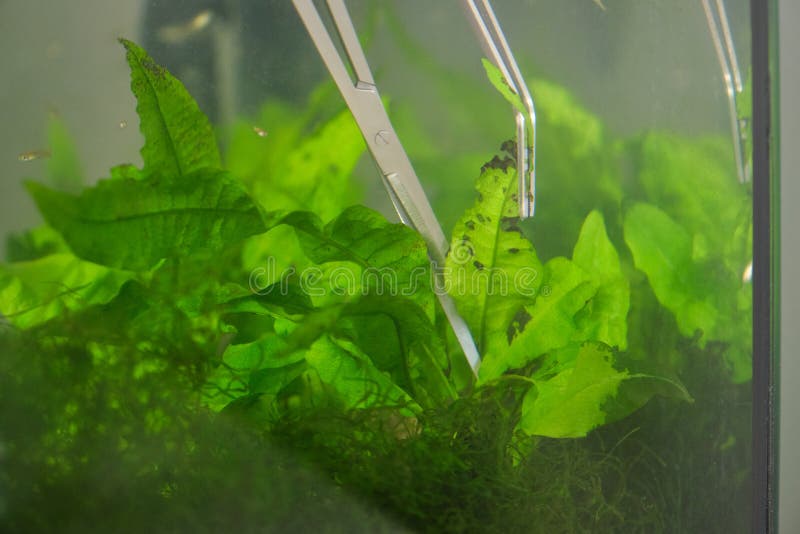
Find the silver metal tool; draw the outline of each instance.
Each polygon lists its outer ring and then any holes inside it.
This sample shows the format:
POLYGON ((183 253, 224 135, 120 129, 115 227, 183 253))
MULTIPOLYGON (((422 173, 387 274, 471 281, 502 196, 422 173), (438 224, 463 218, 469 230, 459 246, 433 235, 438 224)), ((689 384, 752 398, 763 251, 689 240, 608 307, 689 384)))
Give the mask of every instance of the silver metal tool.
MULTIPOLYGON (((480 362, 480 355, 467 325, 456 309, 453 300, 443 290, 442 271, 449 244, 433 211, 410 161, 388 117, 347 9, 343 0, 326 0, 327 7, 347 58, 341 56, 313 0, 293 0, 294 5, 361 130, 370 151, 381 172, 383 182, 402 222, 418 231, 426 240, 435 275, 437 295, 470 366, 476 373, 480 362), (353 75, 348 70, 345 58, 349 62, 353 75)), ((464 0, 464 6, 477 32, 483 48, 508 81, 510 87, 520 95, 528 114, 516 112, 520 211, 521 218, 533 216, 535 195, 534 152, 535 114, 532 100, 505 38, 488 0, 475 1, 464 0)))
POLYGON ((519 95, 526 113, 515 110, 517 149, 517 168, 519 180, 519 202, 521 218, 533 217, 535 210, 536 194, 535 190, 536 182, 536 154, 535 150, 536 122, 536 114, 533 100, 489 0, 463 0, 462 4, 484 50, 488 57, 502 73, 510 88, 519 95))
POLYGON ((745 148, 746 125, 742 124, 742 120, 739 116, 737 108, 737 101, 744 88, 729 24, 726 8, 723 0, 713 0, 713 8, 710 0, 701 0, 710 33, 718 60, 721 68, 728 100, 731 134, 738 177, 741 184, 750 181, 751 170, 745 148))

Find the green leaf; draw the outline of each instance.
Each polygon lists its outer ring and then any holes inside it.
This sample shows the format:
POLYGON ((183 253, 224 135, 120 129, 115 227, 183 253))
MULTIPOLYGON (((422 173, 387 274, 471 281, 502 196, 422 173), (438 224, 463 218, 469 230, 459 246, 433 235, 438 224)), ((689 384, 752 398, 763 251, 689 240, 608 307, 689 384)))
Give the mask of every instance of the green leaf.
POLYGON ((91 340, 101 352, 123 350, 138 343, 141 348, 152 345, 166 352, 181 353, 190 345, 193 356, 202 355, 198 332, 191 332, 192 326, 186 314, 169 298, 134 279, 129 279, 122 284, 115 296, 106 302, 97 302, 68 314, 63 314, 51 320, 38 332, 44 336, 69 336, 74 339, 91 340))
POLYGON ((708 333, 713 329, 716 320, 717 312, 711 303, 704 299, 698 286, 696 276, 696 268, 692 260, 692 240, 685 230, 660 209, 646 204, 636 204, 627 212, 624 223, 625 240, 631 250, 637 268, 645 272, 656 296, 661 304, 675 313, 681 333, 691 338, 698 329, 708 333))
MULTIPOLYGON (((545 177, 537 181, 537 200, 545 209, 537 209, 536 216, 525 226, 535 238, 536 248, 541 257, 570 256, 571 245, 581 229, 586 214, 594 210, 602 211, 608 221, 616 220, 622 195, 618 165, 615 160, 616 151, 600 119, 584 107, 565 88, 546 80, 536 79, 530 86, 536 104, 537 116, 536 159, 538 176, 545 177)), ((617 236, 611 235, 615 243, 617 236)))
POLYGON ((334 389, 347 408, 361 408, 373 406, 394 406, 412 408, 417 408, 407 393, 392 382, 388 375, 376 369, 367 356, 353 343, 343 340, 336 340, 324 335, 313 344, 305 354, 306 361, 317 373, 322 382, 334 389))
POLYGON ((477 183, 478 199, 474 206, 467 210, 455 228, 445 267, 445 285, 471 330, 481 352, 487 355, 501 349, 502 345, 494 343, 497 332, 505 332, 515 315, 527 304, 532 302, 542 282, 542 266, 531 243, 523 236, 519 227, 516 172, 509 160, 501 161, 497 158, 485 167, 477 183))
POLYGON ((137 180, 145 178, 145 173, 131 164, 121 164, 110 168, 110 175, 111 179, 135 179, 137 180))
POLYGON ((7 261, 12 262, 28 261, 38 259, 52 254, 61 253, 70 253, 69 249, 60 234, 48 226, 41 226, 18 234, 13 234, 8 237, 6 242, 7 256, 7 261))
POLYGON ((702 259, 706 256, 724 260, 735 276, 740 277, 745 265, 752 259, 751 240, 752 200, 746 186, 738 183, 730 139, 721 137, 687 139, 671 133, 652 132, 645 135, 640 142, 638 158, 639 162, 638 176, 644 190, 644 197, 647 202, 657 206, 684 228, 700 247, 696 251, 696 259, 702 259))
POLYGON ((250 288, 244 295, 238 294, 229 299, 224 299, 224 312, 229 313, 253 313, 270 315, 274 317, 287 318, 309 313, 313 310, 312 301, 307 292, 295 283, 291 283, 278 281, 265 287, 250 288), (253 289, 258 291, 254 294, 253 289))
POLYGON ((509 370, 523 367, 549 351, 563 347, 576 340, 581 340, 580 330, 575 317, 597 292, 598 286, 590 278, 585 271, 566 258, 554 258, 545 264, 541 290, 534 304, 519 312, 508 328, 495 331, 497 349, 486 354, 479 370, 481 382, 486 382, 509 370))
MULTIPOLYGON (((430 267, 425 243, 417 233, 405 225, 392 223, 376 212, 362 206, 354 206, 345 210, 335 219, 323 226, 320 220, 315 214, 307 212, 294 212, 281 219, 280 223, 292 226, 296 231, 305 254, 316 264, 335 262, 349 262, 339 265, 341 277, 349 284, 345 296, 353 297, 357 294, 392 295, 405 296, 412 299, 428 313, 429 317, 433 316, 434 297, 430 284, 430 267)), ((335 290, 332 283, 326 288, 320 288, 329 293, 335 290)))
POLYGON ((751 374, 752 288, 744 275, 752 261, 752 206, 750 185, 738 183, 730 140, 724 137, 686 139, 671 133, 652 132, 644 135, 634 147, 638 165, 636 170, 642 187, 641 195, 647 202, 658 206, 663 215, 650 221, 641 216, 638 221, 663 230, 654 242, 646 243, 626 217, 626 239, 640 249, 636 266, 646 273, 660 303, 675 314, 681 333, 688 337, 702 330, 701 347, 708 341, 720 341, 726 344, 724 354, 736 383, 748 380, 751 374), (648 256, 654 248, 664 257, 662 262, 648 256), (665 270, 658 266, 670 261, 673 266, 665 270))
POLYGON ((443 344, 434 325, 422 309, 408 299, 384 296, 380 297, 368 297, 348 306, 344 309, 342 318, 337 325, 337 333, 352 339, 369 358, 378 369, 389 374, 394 382, 423 407, 434 408, 447 404, 457 398, 457 394, 446 376, 450 371, 450 364, 443 344))
POLYGON ((172 177, 159 176, 147 181, 124 179, 102 181, 78 196, 57 192, 35 183, 28 183, 27 187, 44 217, 64 238, 78 257, 101 264, 133 270, 147 270, 163 258, 184 256, 201 251, 216 251, 235 241, 266 230, 260 210, 236 181, 224 172, 209 169, 172 177))
POLYGON ((130 278, 131 274, 112 270, 95 264, 83 261, 67 253, 59 253, 31 261, 13 263, 0 266, 0 314, 17 327, 25 329, 41 324, 65 313, 78 311, 94 305, 109 302, 119 291, 124 282, 130 278))
POLYGON ((625 240, 631 251, 637 268, 645 273, 658 301, 674 314, 681 334, 690 338, 700 333, 699 342, 702 348, 710 341, 721 341, 727 344, 724 354, 732 372, 734 382, 744 382, 751 377, 752 286, 728 272, 720 258, 706 257, 696 261, 695 242, 683 227, 658 208, 645 204, 636 204, 626 213, 624 225, 625 240))
POLYGON ((84 179, 75 144, 63 121, 58 115, 51 113, 49 117, 47 130, 48 142, 51 155, 47 162, 48 177, 51 184, 57 189, 65 191, 75 191, 81 187, 84 179))
POLYGON ((492 84, 503 97, 519 112, 525 114, 526 112, 519 94, 513 90, 511 86, 502 73, 492 62, 485 58, 481 59, 488 78, 492 84))
POLYGON ((247 183, 254 197, 268 210, 309 210, 326 220, 336 216, 347 206, 360 200, 359 185, 352 178, 354 168, 366 149, 363 137, 349 110, 343 109, 316 127, 311 134, 302 135, 313 126, 312 119, 318 105, 312 104, 308 113, 303 114, 287 106, 272 102, 264 107, 256 121, 241 122, 236 126, 227 157, 228 168, 247 183), (269 134, 262 138, 254 132, 254 122, 269 134))
MULTIPOLYGON (((276 326, 277 333, 268 333, 261 339, 251 343, 229 346, 224 354, 225 369, 219 370, 215 384, 226 377, 241 375, 244 371, 259 372, 250 377, 250 393, 256 393, 251 384, 265 380, 273 387, 272 371, 266 370, 293 364, 324 336, 338 342, 344 340, 357 346, 361 356, 379 372, 390 378, 392 383, 420 405, 433 408, 450 402, 458 397, 444 373, 449 373, 449 362, 436 329, 424 311, 412 301, 404 298, 388 296, 368 296, 345 306, 338 305, 289 318, 290 324, 286 330, 276 326)), ((250 299, 236 299, 237 311, 245 303, 257 304, 250 299)), ((256 313, 272 313, 248 305, 246 310, 256 313)), ((359 365, 364 372, 365 362, 359 365)), ((279 297, 274 303, 280 304, 279 297)))
POLYGON ((131 72, 131 88, 137 99, 137 110, 140 120, 140 129, 146 141, 141 151, 145 173, 153 173, 169 177, 183 176, 206 167, 221 168, 221 162, 214 134, 208 119, 200 110, 181 82, 160 66, 141 48, 131 41, 120 39, 127 52, 127 59, 131 72))
POLYGON ((221 410, 232 401, 244 396, 264 394, 275 395, 308 369, 304 357, 306 347, 301 347, 274 333, 269 333, 256 341, 249 343, 227 345, 223 355, 222 364, 213 371, 204 385, 205 399, 208 406, 215 410, 221 410))
POLYGON ((596 211, 592 211, 586 219, 573 252, 573 262, 584 270, 587 274, 598 286, 598 290, 577 320, 581 333, 579 337, 585 340, 596 340, 625 351, 627 345, 627 316, 630 303, 630 289, 627 279, 623 273, 617 252, 607 235, 602 215, 596 211))
POLYGON ((277 367, 271 367, 263 368, 251 374, 248 383, 248 390, 253 394, 258 394, 277 395, 305 372, 310 368, 304 359, 300 358, 299 360, 277 367))
POLYGON ((536 381, 536 385, 530 389, 524 398, 519 428, 528 434, 559 438, 584 436, 592 429, 605 423, 608 416, 603 408, 605 403, 616 395, 619 385, 630 376, 626 371, 617 371, 613 365, 613 352, 599 344, 585 344, 579 350, 574 367, 563 371, 547 381, 536 381))
POLYGON ((534 378, 535 385, 529 389, 523 400, 521 417, 518 427, 527 434, 559 438, 582 437, 595 428, 626 416, 643 405, 653 394, 660 393, 692 402, 691 398, 681 383, 663 377, 620 370, 615 367, 615 353, 602 343, 591 342, 569 347, 559 352, 554 367, 555 373, 547 378, 534 378))

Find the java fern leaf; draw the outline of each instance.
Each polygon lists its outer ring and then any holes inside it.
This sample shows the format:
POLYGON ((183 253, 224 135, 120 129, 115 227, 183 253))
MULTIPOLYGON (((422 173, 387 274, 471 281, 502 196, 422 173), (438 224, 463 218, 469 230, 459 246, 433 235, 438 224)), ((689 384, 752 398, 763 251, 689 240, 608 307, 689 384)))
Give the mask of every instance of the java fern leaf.
POLYGON ((227 167, 244 181, 254 197, 268 210, 307 210, 315 213, 325 220, 335 217, 346 207, 361 200, 360 184, 352 179, 354 168, 366 149, 362 135, 349 110, 338 109, 333 115, 318 102, 313 101, 305 114, 280 102, 271 102, 264 106, 257 118, 257 124, 267 131, 267 137, 254 134, 252 121, 237 124, 226 157, 227 167), (326 119, 318 124, 315 120, 318 113, 326 113, 326 119))
POLYGON ((421 307, 408 299, 385 297, 367 297, 346 307, 337 328, 341 335, 352 340, 368 355, 377 369, 390 375, 393 381, 421 406, 431 408, 448 404, 458 396, 449 379, 450 365, 444 345, 435 326, 421 307))
POLYGON ((35 260, 52 254, 61 253, 70 253, 69 249, 60 234, 48 226, 44 225, 16 234, 11 234, 6 241, 6 260, 9 262, 18 262, 35 260))
MULTIPOLYGON (((249 313, 272 316, 275 320, 274 331, 248 343, 230 346, 224 356, 227 366, 235 366, 236 361, 229 361, 228 351, 235 355, 246 351, 254 356, 248 360, 247 368, 238 370, 235 381, 225 369, 218 372, 214 382, 220 390, 233 381, 250 384, 249 395, 257 395, 268 383, 270 392, 277 387, 283 388, 289 378, 293 381, 316 371, 298 364, 293 355, 307 352, 316 341, 326 336, 338 343, 343 340, 352 343, 365 356, 375 371, 386 375, 419 406, 434 407, 452 401, 456 395, 449 380, 450 362, 433 320, 435 297, 431 287, 429 262, 425 243, 417 233, 404 225, 391 223, 379 214, 365 207, 353 206, 325 225, 315 213, 295 212, 273 217, 270 221, 271 228, 289 227, 297 234, 299 243, 309 263, 301 271, 301 276, 277 282, 265 289, 263 295, 238 296, 226 304, 228 313, 249 313), (320 277, 330 273, 337 278, 346 278, 353 282, 342 287, 334 286, 334 280, 320 277), (295 284, 307 293, 306 300, 299 303, 292 290, 295 284), (288 299, 299 305, 283 306, 281 301, 288 299)), ((342 368, 355 371, 349 363, 342 368)), ((365 372, 363 362, 356 367, 365 372)))
POLYGON ((518 428, 527 434, 557 438, 571 438, 584 436, 593 429, 620 419, 638 409, 657 393, 689 402, 693 400, 683 385, 676 380, 661 375, 637 372, 624 368, 619 364, 617 353, 605 344, 597 342, 586 342, 568 346, 553 353, 551 361, 532 377, 533 386, 527 392, 523 400, 518 428))
POLYGON ((662 210, 652 205, 640 203, 631 207, 626 214, 624 222, 625 240, 632 253, 636 267, 645 273, 658 301, 675 315, 680 331, 684 336, 693 337, 699 334, 700 345, 705 346, 708 341, 720 341, 726 343, 725 356, 731 369, 734 382, 744 382, 751 377, 751 316, 752 305, 751 286, 737 276, 729 276, 719 258, 698 257, 694 240, 689 232, 662 210))
POLYGON ((747 186, 738 182, 729 139, 721 138, 686 139, 674 134, 651 132, 642 137, 637 148, 638 178, 643 190, 642 200, 660 208, 692 236, 695 259, 722 259, 735 277, 739 277, 747 264, 752 258, 751 243, 752 199, 747 186))
POLYGON ((629 283, 623 272, 618 253, 608 237, 602 214, 594 210, 586 217, 573 252, 572 260, 579 267, 598 285, 598 291, 576 319, 580 331, 579 338, 599 341, 624 351, 627 347, 627 319, 630 302, 630 290, 629 283))
POLYGON ((48 144, 51 154, 47 161, 47 173, 50 184, 59 190, 72 191, 77 190, 83 185, 84 177, 74 140, 70 135, 64 120, 55 113, 51 113, 48 120, 47 130, 48 144))
POLYGON ((388 222, 381 214, 362 206, 354 206, 346 209, 325 225, 316 214, 309 212, 293 212, 280 219, 280 223, 291 226, 296 232, 303 251, 313 264, 320 265, 333 262, 345 262, 339 272, 352 283, 349 290, 361 294, 404 296, 416 301, 432 318, 433 314, 434 298, 430 283, 430 271, 426 245, 417 233, 405 225, 388 222))
POLYGON ((485 58, 481 59, 488 78, 497 91, 518 111, 524 114, 526 112, 519 94, 513 89, 503 74, 492 62, 485 58))
MULTIPOLYGON (((266 368, 252 374, 246 385, 247 394, 237 397, 222 408, 229 413, 244 407, 251 417, 255 409, 263 413, 260 424, 267 427, 284 416, 335 407, 340 410, 351 410, 376 407, 393 409, 393 416, 389 416, 389 421, 397 420, 400 424, 420 410, 419 406, 385 374, 378 371, 356 345, 348 341, 323 335, 312 343, 310 347, 292 354, 285 366, 266 368)), ((220 392, 230 395, 233 390, 229 389, 220 392)))
POLYGON ((45 220, 63 236, 73 252, 83 259, 107 266, 139 271, 150 269, 162 258, 179 257, 202 251, 215 251, 243 238, 265 231, 262 213, 237 181, 225 172, 211 169, 201 169, 188 174, 172 176, 158 175, 145 181, 132 179, 106 180, 76 196, 55 191, 36 183, 28 182, 27 186, 45 220))
POLYGON ((445 285, 470 329, 482 354, 493 354, 501 345, 496 342, 498 333, 503 335, 514 317, 523 306, 532 302, 541 284, 543 268, 530 241, 525 238, 518 225, 517 174, 511 159, 503 161, 496 159, 484 168, 477 182, 478 199, 474 206, 466 211, 455 227, 445 267, 445 285))
POLYGON ((553 258, 543 266, 541 280, 541 287, 535 299, 519 309, 511 322, 495 334, 494 350, 486 354, 480 370, 481 381, 490 380, 511 369, 521 368, 550 351, 575 343, 597 341, 623 349, 627 346, 627 314, 630 300, 628 283, 622 272, 618 255, 606 232, 602 214, 593 211, 585 219, 571 259, 560 257, 553 258))
POLYGON ((577 338, 580 331, 576 317, 597 292, 598 286, 582 269, 566 258, 558 257, 546 262, 542 272, 542 290, 535 302, 519 311, 512 322, 502 332, 502 337, 498 336, 497 349, 493 352, 486 354, 480 369, 480 379, 485 382, 494 379, 508 370, 522 368, 548 352, 568 345, 577 338))
POLYGON ((154 173, 170 177, 182 176, 206 167, 221 168, 221 161, 215 137, 209 121, 180 81, 173 77, 166 69, 159 65, 139 46, 129 40, 119 39, 127 52, 127 60, 131 73, 131 88, 137 100, 137 111, 140 121, 140 129, 146 141, 141 150, 145 174, 154 173))
POLYGON ((229 390, 232 383, 248 384, 241 394, 256 395, 264 394, 277 395, 303 374, 311 372, 338 395, 338 399, 350 408, 380 405, 388 400, 406 405, 433 408, 454 400, 456 393, 446 377, 447 358, 435 327, 420 308, 407 299, 386 297, 366 297, 355 303, 324 308, 293 319, 293 324, 285 331, 268 333, 258 340, 248 343, 228 346, 223 356, 224 365, 208 384, 222 390, 229 390), (376 318, 387 318, 378 340, 369 336, 370 330, 379 326, 376 318))
POLYGON ((530 435, 538 435, 559 438, 585 436, 590 430, 606 422, 606 414, 602 406, 609 398, 615 396, 620 384, 629 377, 628 372, 615 369, 613 355, 609 349, 601 345, 588 343, 580 348, 573 367, 565 370, 546 381, 537 382, 525 397, 522 407, 522 412, 519 428, 530 435))
POLYGON ((132 274, 112 270, 98 265, 81 260, 68 253, 57 253, 33 260, 11 263, 0 266, 0 320, 5 320, 19 328, 25 329, 39 325, 70 312, 75 312, 94 305, 108 303, 119 291, 121 286, 130 278, 132 274))

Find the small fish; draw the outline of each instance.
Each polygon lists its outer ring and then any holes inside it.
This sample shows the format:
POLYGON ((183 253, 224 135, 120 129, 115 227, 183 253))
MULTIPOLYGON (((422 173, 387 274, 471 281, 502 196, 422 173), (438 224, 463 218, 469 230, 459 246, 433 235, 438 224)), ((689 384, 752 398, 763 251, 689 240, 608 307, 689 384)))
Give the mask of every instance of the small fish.
POLYGON ((23 162, 28 162, 36 160, 50 157, 51 154, 49 150, 34 150, 23 152, 18 155, 18 161, 23 162))
POLYGON ((593 0, 593 1, 601 10, 606 11, 606 7, 603 2, 602 0, 593 0))
POLYGON ((209 26, 213 18, 213 11, 206 9, 199 13, 186 23, 173 25, 164 26, 159 29, 157 33, 159 40, 168 44, 176 44, 185 41, 209 26))
POLYGON ((260 137, 267 137, 268 133, 268 132, 261 128, 257 126, 253 126, 252 128, 255 133, 260 137))
POLYGON ((125 129, 128 125, 127 121, 125 120, 121 120, 118 125, 120 129, 125 129))

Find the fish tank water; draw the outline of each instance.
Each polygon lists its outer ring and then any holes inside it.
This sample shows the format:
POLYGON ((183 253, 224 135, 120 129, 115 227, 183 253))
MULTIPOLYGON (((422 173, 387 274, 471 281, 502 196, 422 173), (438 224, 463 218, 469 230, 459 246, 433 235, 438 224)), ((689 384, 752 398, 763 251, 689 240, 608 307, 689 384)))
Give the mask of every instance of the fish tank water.
MULTIPOLYGON (((378 139, 365 138, 292 3, 278 0, 110 1, 0 0, 2 91, 0 230, 5 244, 0 273, 0 530, 7 532, 643 532, 767 532, 774 526, 773 352, 776 249, 772 249, 777 140, 767 136, 769 122, 774 3, 739 0, 497 0, 493 6, 535 105, 535 215, 520 219, 519 159, 514 112, 519 97, 485 55, 458 1, 363 0, 346 3, 386 110, 447 240, 446 255, 432 264, 428 236, 401 222, 370 152, 378 139), (464 324, 481 359, 470 363, 464 324)), ((324 3, 319 4, 326 30, 338 37, 324 3)))

